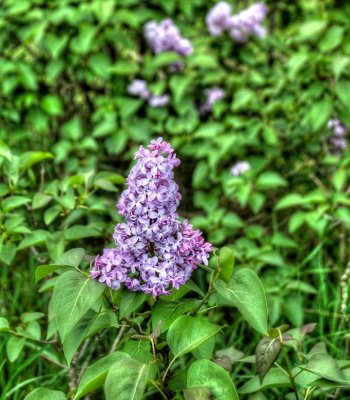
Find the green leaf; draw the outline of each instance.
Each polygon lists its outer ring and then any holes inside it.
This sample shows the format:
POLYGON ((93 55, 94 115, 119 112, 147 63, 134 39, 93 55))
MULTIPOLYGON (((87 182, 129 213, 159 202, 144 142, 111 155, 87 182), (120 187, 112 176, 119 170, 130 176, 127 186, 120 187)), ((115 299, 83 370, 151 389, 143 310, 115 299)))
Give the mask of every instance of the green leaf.
POLYGON ((268 311, 264 288, 259 278, 255 272, 248 268, 241 268, 235 272, 230 282, 226 284, 221 280, 216 281, 215 287, 220 294, 228 300, 232 302, 232 304, 238 308, 242 315, 253 328, 262 334, 267 335, 267 325, 268 311))
POLYGON ((336 360, 327 354, 321 353, 316 353, 311 356, 306 365, 304 369, 317 375, 323 378, 333 381, 341 383, 347 382, 343 373, 340 369, 338 365, 336 360))
POLYGON ((75 325, 70 331, 63 342, 63 349, 64 353, 68 366, 69 366, 77 350, 85 338, 90 326, 96 317, 97 314, 93 310, 88 310, 83 316, 75 325))
POLYGON ((310 110, 308 114, 308 120, 310 124, 311 130, 312 132, 316 132, 320 130, 320 128, 324 126, 329 119, 331 115, 333 109, 333 105, 332 100, 326 96, 320 100, 313 103, 310 110))
POLYGON ((58 116, 62 114, 64 109, 63 110, 63 105, 61 100, 59 96, 55 95, 46 95, 41 101, 41 106, 44 111, 48 114, 54 116, 58 116))
POLYGON ((32 201, 32 208, 35 209, 41 208, 45 206, 51 201, 52 197, 53 196, 47 195, 48 194, 38 192, 38 193, 35 194, 32 201))
POLYGON ((218 333, 222 329, 218 326, 206 321, 188 316, 179 316, 171 325, 167 333, 167 338, 168 344, 175 358, 181 356, 190 352, 218 333))
POLYGON ((260 383, 262 383, 265 376, 270 369, 277 358, 281 350, 281 343, 279 337, 273 338, 267 337, 263 337, 258 344, 255 351, 256 359, 256 365, 259 377, 260 383))
POLYGON ((324 36, 321 40, 319 44, 320 49, 324 52, 332 51, 333 50, 341 44, 343 40, 344 31, 344 27, 340 26, 333 26, 327 30, 324 36))
POLYGON ((37 230, 35 231, 34 231, 29 235, 21 241, 18 247, 18 250, 22 250, 31 246, 41 245, 42 244, 51 236, 50 232, 43 230, 37 230))
POLYGON ((116 352, 102 358, 87 368, 82 377, 77 390, 74 400, 77 400, 94 390, 98 388, 103 386, 108 372, 111 367, 118 361, 130 358, 128 354, 121 352, 116 352))
POLYGON ((69 271, 62 274, 59 278, 54 288, 53 297, 53 307, 56 318, 57 326, 61 339, 64 342, 69 333, 72 329, 102 294, 105 288, 105 285, 96 282, 89 277, 86 277, 80 273, 75 271, 69 271))
POLYGON ((141 305, 145 301, 147 297, 147 293, 134 292, 124 289, 122 292, 121 299, 119 315, 120 318, 123 318, 127 316, 131 313, 138 309, 141 305))
POLYGON ((347 108, 350 103, 350 81, 346 80, 340 80, 335 86, 335 90, 336 94, 339 99, 343 104, 347 108))
POLYGON ((6 198, 1 202, 1 206, 4 212, 8 212, 14 209, 22 206, 30 202, 31 200, 30 198, 22 196, 18 196, 14 195, 16 196, 11 196, 6 198))
POLYGON ((219 263, 221 270, 219 276, 219 278, 223 279, 225 282, 229 282, 231 279, 233 274, 234 264, 234 254, 231 248, 227 247, 223 247, 220 251, 219 259, 219 263))
POLYGON ((155 330, 159 322, 162 321, 161 328, 161 333, 165 332, 176 319, 180 316, 188 312, 197 305, 199 301, 192 299, 184 300, 179 303, 169 302, 159 300, 152 308, 152 326, 155 330))
POLYGON ((304 41, 315 39, 326 27, 326 21, 316 20, 312 20, 304 23, 299 26, 299 30, 298 39, 304 41))
POLYGON ((43 265, 36 268, 35 273, 35 284, 36 284, 41 280, 47 276, 52 273, 60 270, 72 268, 70 266, 64 265, 49 264, 47 265, 43 265))
POLYGON ((24 323, 28 323, 32 321, 35 321, 45 316, 45 314, 41 312, 26 312, 21 315, 21 319, 23 322, 24 323))
POLYGON ((57 204, 47 209, 44 214, 44 221, 46 225, 50 225, 56 218, 62 210, 61 206, 60 206, 57 204))
POLYGON ((19 356, 22 350, 25 343, 25 338, 19 338, 15 336, 11 336, 8 340, 6 344, 6 350, 7 356, 10 362, 14 362, 19 356))
POLYGON ((5 158, 10 161, 11 161, 12 155, 10 148, 8 147, 6 143, 1 140, 0 141, 0 156, 5 158))
POLYGON ((73 241, 86 238, 89 237, 97 237, 101 236, 101 233, 95 229, 85 225, 77 225, 68 228, 64 231, 64 235, 65 239, 69 241, 73 241))
POLYGON ((6 318, 2 317, 0 317, 0 332, 5 332, 10 330, 10 326, 8 320, 6 318))
POLYGON ((110 369, 107 375, 104 388, 106 400, 142 400, 146 386, 149 369, 149 364, 143 364, 131 358, 126 358, 117 361, 110 369))
POLYGON ((30 151, 23 153, 20 157, 20 166, 21 170, 26 170, 30 168, 34 165, 48 159, 53 159, 54 157, 51 153, 47 152, 39 151, 30 151))
POLYGON ((259 377, 255 376, 246 382, 238 391, 241 394, 248 394, 252 393, 269 388, 274 387, 279 389, 286 387, 290 387, 291 385, 289 377, 283 372, 277 368, 271 368, 266 375, 262 384, 259 383, 259 377))
POLYGON ((341 191, 343 189, 347 179, 347 171, 343 169, 339 169, 333 174, 332 179, 332 181, 333 185, 337 191, 341 191))
POLYGON ((211 392, 209 388, 203 387, 196 387, 194 388, 190 388, 184 389, 184 394, 185 400, 211 400, 211 392))
POLYGON ((44 388, 37 388, 26 396, 24 400, 66 400, 66 395, 62 392, 44 388))
POLYGON ((295 193, 290 193, 285 196, 280 200, 278 202, 275 207, 276 210, 280 210, 286 208, 293 207, 297 205, 300 205, 305 203, 305 198, 299 194, 295 193))
POLYGON ((22 250, 29 247, 34 246, 40 245, 44 243, 45 243, 46 239, 51 236, 50 232, 43 230, 38 230, 34 231, 29 235, 21 241, 18 247, 18 250, 22 250))
POLYGON ((57 261, 57 264, 62 265, 66 265, 74 267, 78 267, 83 259, 83 258, 85 254, 85 250, 82 248, 75 248, 67 251, 63 254, 61 255, 57 261))
POLYGON ((202 387, 209 388, 215 400, 239 400, 239 398, 235 387, 227 371, 220 366, 208 360, 204 360, 199 360, 192 363, 188 371, 187 378, 187 387, 189 388, 202 387))
POLYGON ((3 243, 0 239, 0 260, 6 264, 10 266, 16 254, 17 248, 16 244, 11 242, 5 243, 3 243))
POLYGON ((270 171, 266 171, 259 176, 256 182, 256 185, 258 190, 262 190, 273 189, 279 187, 283 187, 287 185, 287 181, 278 174, 276 172, 270 171))

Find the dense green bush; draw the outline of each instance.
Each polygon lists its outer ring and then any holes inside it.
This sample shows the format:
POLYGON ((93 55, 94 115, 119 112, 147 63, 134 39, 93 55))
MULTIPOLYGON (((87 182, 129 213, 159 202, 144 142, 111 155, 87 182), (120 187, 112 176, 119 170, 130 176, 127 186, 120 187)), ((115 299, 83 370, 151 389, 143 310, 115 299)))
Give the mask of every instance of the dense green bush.
MULTIPOLYGON (((135 331, 127 331, 118 352, 112 352, 108 366, 129 356, 130 368, 141 369, 153 356, 150 348, 155 345, 166 361, 162 346, 169 344, 171 351, 170 316, 166 330, 158 332, 159 314, 168 313, 226 327, 195 354, 195 358, 211 359, 215 344, 216 360, 221 366, 228 358, 231 377, 243 398, 264 399, 263 390, 268 398, 292 398, 289 379, 275 365, 261 386, 250 358, 260 338, 246 323, 257 329, 241 307, 237 313, 222 280, 217 281, 216 264, 225 270, 234 256, 237 273, 248 268, 258 273, 266 290, 270 328, 288 324, 296 329, 287 332, 283 352, 310 372, 296 381, 302 399, 319 398, 336 386, 348 387, 349 363, 345 361, 348 341, 346 326, 347 283, 340 285, 349 257, 349 150, 335 152, 330 143, 331 130, 326 126, 329 118, 337 118, 350 127, 350 49, 349 30, 350 6, 346 2, 309 0, 268 2, 267 38, 237 45, 228 35, 210 37, 204 18, 214 3, 201 0, 175 1, 93 0, 80 1, 4 0, 0 13, 0 207, 1 313, 0 330, 7 331, 7 319, 12 331, 1 334, 0 399, 21 399, 38 386, 65 390, 75 389, 86 367, 108 353, 124 319, 135 331), (208 241, 222 248, 210 262, 209 269, 195 271, 191 287, 157 303, 139 296, 121 318, 104 303, 97 326, 82 326, 70 351, 59 343, 50 293, 60 277, 53 275, 37 289, 33 285, 47 274, 36 265, 67 265, 87 271, 93 256, 112 243, 113 225, 121 220, 114 208, 138 147, 161 135, 174 146, 182 163, 175 175, 183 197, 179 213, 205 232, 208 241), (153 19, 158 21, 170 16, 193 45, 193 53, 185 58, 171 52, 154 55, 143 37, 143 24, 153 19), (153 93, 171 95, 167 107, 151 108, 146 102, 128 94, 126 89, 134 78, 146 80, 153 93), (217 86, 225 90, 225 99, 216 103, 212 113, 201 115, 198 110, 206 89, 217 86), (252 169, 238 178, 229 174, 233 163, 248 160, 252 169), (334 366, 325 372, 317 364, 307 365, 306 361, 320 352, 323 364, 334 366), (88 257, 78 250, 73 262, 64 252, 83 246, 88 257), (171 65, 181 59, 184 69, 173 73, 171 65), (50 301, 48 322, 43 318, 50 301), (288 335, 294 335, 295 341, 288 343, 288 335), (205 319, 193 319, 197 312, 205 319), (170 308, 178 304, 178 314, 170 308), (65 364, 73 359, 71 369, 65 364), (138 324, 145 324, 140 333, 138 324)), ((179 379, 168 382, 166 398, 181 398, 187 380, 182 374, 194 359, 186 356, 173 363, 179 379)), ((187 389, 206 385, 195 377, 206 369, 224 383, 228 374, 203 360, 191 363, 187 389)), ((120 309, 130 294, 115 292, 112 305, 120 309)), ((285 328, 270 331, 271 341, 281 338, 285 328)), ((209 398, 204 389, 202 394, 187 392, 186 398, 209 398)), ((249 3, 241 1, 233 5, 234 12, 243 9, 249 3)), ((346 398, 346 389, 341 389, 338 399, 346 398)), ((63 272, 53 266, 50 272, 63 272)))

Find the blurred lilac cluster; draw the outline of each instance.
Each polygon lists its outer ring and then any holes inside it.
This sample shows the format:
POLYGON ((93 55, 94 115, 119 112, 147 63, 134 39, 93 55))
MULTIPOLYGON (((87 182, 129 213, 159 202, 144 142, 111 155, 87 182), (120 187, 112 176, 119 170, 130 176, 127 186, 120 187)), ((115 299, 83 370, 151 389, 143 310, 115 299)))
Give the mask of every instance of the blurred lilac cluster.
POLYGON ((225 94, 224 90, 218 87, 216 87, 205 90, 206 101, 199 107, 199 110, 201 114, 205 114, 211 112, 215 103, 218 101, 222 100, 225 96, 225 94))
POLYGON ((182 37, 180 32, 171 19, 165 19, 158 24, 154 21, 147 22, 144 27, 144 35, 148 43, 152 48, 155 54, 157 54, 168 51, 173 51, 183 56, 187 56, 191 53, 193 49, 190 41, 182 37))
POLYGON ((118 289, 123 283, 130 291, 142 291, 155 297, 169 294, 172 288, 178 288, 189 279, 193 270, 201 263, 207 264, 212 245, 206 242, 199 230, 194 230, 187 220, 180 222, 177 210, 181 197, 174 179, 173 169, 181 163, 170 144, 160 138, 151 142, 147 149, 141 146, 135 156, 138 161, 131 170, 127 180, 128 187, 122 194, 117 206, 119 213, 125 217, 126 223, 120 223, 116 225, 113 237, 117 247, 112 249, 105 249, 102 255, 96 257, 95 263, 90 276, 114 289, 118 289))
POLYGON ((226 30, 234 41, 244 43, 252 35, 262 38, 266 36, 266 30, 262 25, 267 13, 267 6, 262 2, 258 2, 247 8, 235 15, 231 15, 231 5, 223 1, 216 4, 209 12, 206 17, 206 24, 211 35, 216 36, 221 36, 226 30))
POLYGON ((251 168, 250 164, 246 161, 239 161, 232 167, 230 171, 232 175, 232 176, 237 177, 249 171, 251 168))
POLYGON ((334 135, 330 138, 330 142, 336 150, 338 150, 343 151, 347 146, 347 141, 345 137, 347 130, 343 123, 340 120, 336 119, 330 119, 327 124, 328 128, 332 129, 334 135))
POLYGON ((149 105, 152 107, 162 107, 168 104, 170 99, 168 95, 155 95, 150 92, 146 81, 138 79, 134 79, 128 87, 128 93, 132 95, 136 96, 144 100, 148 100, 149 105))

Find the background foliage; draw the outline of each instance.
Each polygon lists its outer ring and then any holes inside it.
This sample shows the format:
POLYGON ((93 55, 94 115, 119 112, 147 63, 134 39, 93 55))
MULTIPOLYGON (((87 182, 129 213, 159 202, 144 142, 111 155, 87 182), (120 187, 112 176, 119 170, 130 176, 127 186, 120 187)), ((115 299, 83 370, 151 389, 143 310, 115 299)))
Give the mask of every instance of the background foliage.
MULTIPOLYGON (((1 315, 18 334, 1 333, 0 393, 3 399, 21 399, 37 386, 68 391, 76 386, 86 366, 108 352, 119 330, 116 314, 108 309, 100 314, 97 306, 89 311, 100 319, 95 327, 82 324, 80 338, 64 354, 56 333, 51 300, 48 322, 45 317, 52 290, 60 276, 41 281, 47 272, 34 271, 37 265, 69 265, 87 271, 90 258, 78 251, 68 259, 64 254, 69 249, 82 247, 93 257, 111 242, 112 227, 120 220, 115 211, 115 205, 132 162, 132 154, 140 144, 147 144, 151 138, 162 136, 174 146, 182 163, 176 176, 183 197, 180 214, 205 232, 207 239, 216 246, 228 246, 219 253, 222 266, 234 254, 236 268, 250 268, 259 274, 266 291, 270 327, 288 324, 297 328, 316 321, 316 328, 297 349, 303 355, 317 342, 324 342, 333 358, 346 359, 349 348, 345 307, 340 311, 342 296, 340 282, 349 258, 348 234, 350 225, 349 198, 349 152, 335 153, 329 145, 328 119, 337 117, 350 127, 350 48, 349 33, 350 5, 342 1, 310 0, 268 2, 267 38, 261 41, 252 39, 245 45, 236 44, 227 36, 216 38, 208 34, 204 19, 213 2, 172 0, 142 2, 131 0, 80 1, 4 0, 0 12, 0 206, 1 315), (172 53, 153 55, 143 39, 142 26, 151 19, 160 20, 170 16, 195 48, 193 54, 186 58, 182 72, 172 73, 168 66, 180 57, 172 53), (171 94, 170 104, 163 108, 151 108, 146 103, 127 94, 127 85, 135 78, 145 79, 155 94, 171 94), (216 103, 212 114, 200 117, 197 108, 204 98, 204 89, 220 85, 225 91, 225 100, 216 103), (248 160, 252 170, 237 179, 230 175, 230 167, 239 160, 248 160)), ((250 356, 260 338, 247 324, 258 330, 242 308, 225 307, 225 301, 215 292, 205 299, 213 310, 205 313, 205 322, 227 327, 216 340, 215 351, 232 346, 250 356)), ((253 365, 235 362, 231 375, 243 398, 260 389, 253 365)), ((131 356, 129 363, 147 363, 151 342, 127 338, 111 362, 126 362, 121 357, 131 356)), ((189 312, 207 291, 210 274, 199 270, 194 274, 195 292, 186 293, 177 317, 189 312)), ((123 318, 138 309, 140 321, 147 317, 150 300, 140 296, 129 310, 115 298, 123 318)), ((197 372, 209 367, 198 355, 199 360, 191 364, 187 390, 200 385, 196 379, 197 372)), ((285 398, 290 391, 280 374, 277 378, 279 390, 268 388, 267 398, 285 398)), ((152 330, 157 328, 157 308, 168 307, 164 299, 152 308, 152 330)), ((238 11, 249 4, 240 0, 232 6, 238 11)), ((337 398, 346 398, 346 389, 336 389, 337 398)), ((222 295, 226 289, 221 281, 215 288, 222 295)), ((0 330, 8 331, 5 320, 0 320, 0 330)), ((182 399, 179 385, 171 388, 182 399)), ((169 329, 167 342, 174 355, 169 329)), ((252 399, 265 399, 260 391, 252 399)), ((134 369, 146 373, 139 365, 132 365, 134 369)), ((166 331, 176 318, 167 321, 166 331)), ((323 390, 314 392, 319 399, 323 390)))

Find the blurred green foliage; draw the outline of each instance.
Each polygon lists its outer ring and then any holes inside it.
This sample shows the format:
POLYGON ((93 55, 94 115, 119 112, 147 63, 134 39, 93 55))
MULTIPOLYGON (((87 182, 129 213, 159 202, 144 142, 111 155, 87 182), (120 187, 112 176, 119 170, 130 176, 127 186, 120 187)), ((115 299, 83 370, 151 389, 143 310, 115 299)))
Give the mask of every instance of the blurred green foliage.
MULTIPOLYGON (((260 273, 268 294, 270 326, 286 322, 298 327, 307 322, 318 322, 318 336, 328 344, 336 356, 341 356, 345 333, 338 314, 340 302, 339 281, 349 257, 348 237, 350 225, 349 173, 350 153, 335 153, 329 145, 330 130, 326 127, 328 119, 336 117, 350 127, 350 42, 349 35, 350 3, 333 0, 268 1, 268 37, 261 41, 253 39, 241 46, 227 37, 210 37, 203 18, 214 3, 200 0, 139 1, 135 0, 49 0, 3 0, 0 10, 0 207, 1 314, 13 324, 20 323, 36 337, 41 337, 37 318, 26 322, 19 316, 29 310, 42 310, 49 297, 38 298, 32 285, 36 263, 56 263, 67 249, 81 245, 94 256, 111 240, 114 224, 120 220, 114 207, 138 145, 148 143, 151 138, 162 136, 174 146, 182 162, 176 177, 183 197, 180 214, 206 233, 207 239, 217 246, 226 245, 233 251, 237 265, 251 268, 260 273), (194 46, 193 54, 183 60, 185 69, 174 74, 169 66, 180 57, 169 52, 153 56, 143 37, 142 28, 148 20, 170 17, 194 46), (168 107, 152 108, 142 101, 127 94, 127 86, 134 78, 145 79, 155 94, 169 93, 172 98, 168 107), (225 99, 215 104, 212 115, 200 116, 197 106, 204 100, 204 89, 219 85, 226 91, 225 99), (233 178, 229 168, 239 160, 247 160, 253 168, 241 177, 233 178)), ((29 377, 44 375, 40 349, 33 345, 28 360, 36 360, 35 373, 19 380, 24 355, 15 352, 0 382, 5 398, 20 399, 24 391, 12 389, 29 377)), ((238 319, 232 330, 233 344, 239 348, 246 323, 238 319)), ((67 382, 65 371, 58 376, 53 368, 47 380, 67 382)), ((206 276, 198 271, 197 284, 203 288, 206 284, 206 276)), ((60 364, 59 352, 44 355, 60 364)), ((246 2, 239 1, 232 6, 240 11, 246 2)), ((215 317, 223 321, 228 317, 222 312, 215 317)), ((5 353, 5 345, 0 344, 0 351, 5 353)))

